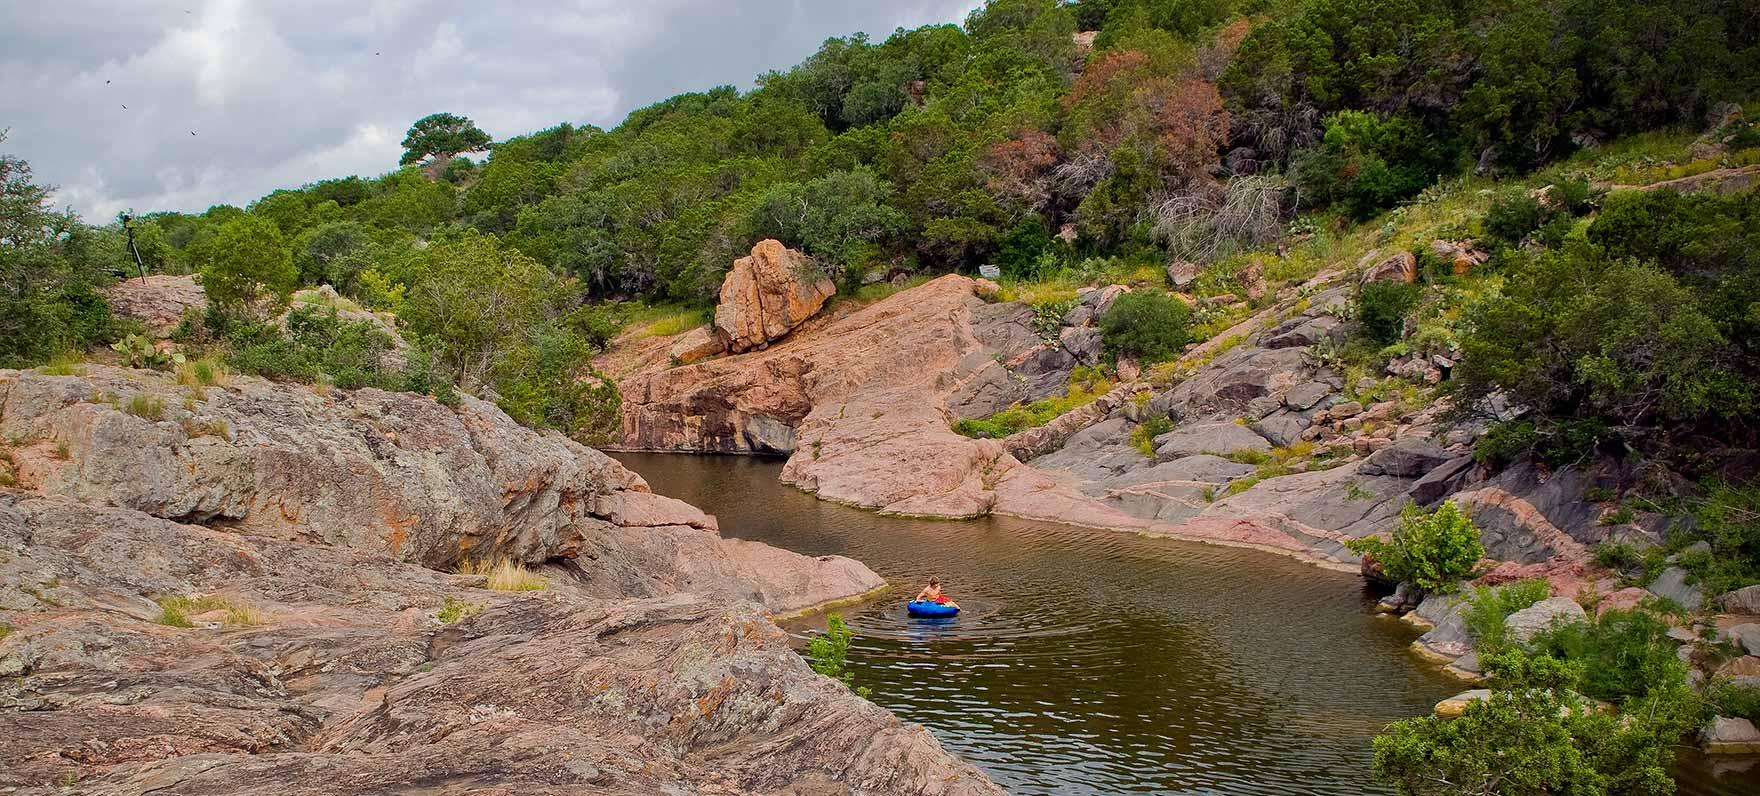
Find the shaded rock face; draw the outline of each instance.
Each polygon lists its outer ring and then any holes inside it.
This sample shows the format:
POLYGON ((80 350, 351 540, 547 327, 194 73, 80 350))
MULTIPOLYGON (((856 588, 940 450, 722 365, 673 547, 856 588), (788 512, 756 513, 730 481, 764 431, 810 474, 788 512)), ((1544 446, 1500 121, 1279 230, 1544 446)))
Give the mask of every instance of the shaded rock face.
POLYGON ((830 679, 815 675, 755 604, 683 593, 647 599, 602 600, 564 568, 542 567, 548 590, 512 594, 477 588, 479 579, 436 572, 377 552, 181 524, 130 510, 6 490, 0 503, 0 618, 14 630, 0 641, 0 662, 12 670, 0 685, 0 788, 33 794, 59 793, 70 782, 84 794, 379 793, 650 794, 676 792, 843 794, 1000 794, 971 766, 951 758, 921 727, 907 726, 830 679), (252 611, 254 623, 177 628, 156 624, 158 595, 212 595, 252 611), (438 618, 447 601, 481 611, 447 625, 438 618))
POLYGON ((735 261, 721 287, 713 325, 728 349, 736 353, 762 347, 781 338, 816 313, 836 291, 836 285, 803 253, 788 249, 776 240, 763 240, 756 245, 749 256, 735 261))
POLYGON ((152 336, 160 338, 169 337, 187 312, 204 310, 207 305, 205 292, 192 275, 150 275, 144 278, 136 277, 120 281, 103 289, 102 293, 113 312, 119 316, 141 321, 152 336))

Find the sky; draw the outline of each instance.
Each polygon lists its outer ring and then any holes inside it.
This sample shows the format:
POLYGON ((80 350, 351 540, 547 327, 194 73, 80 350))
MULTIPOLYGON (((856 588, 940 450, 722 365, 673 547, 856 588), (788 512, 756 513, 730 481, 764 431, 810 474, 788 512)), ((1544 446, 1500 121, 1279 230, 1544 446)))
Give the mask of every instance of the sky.
POLYGON ((395 168, 409 123, 438 110, 467 115, 498 140, 567 122, 614 127, 629 111, 674 95, 729 84, 748 90, 757 74, 798 64, 826 38, 865 30, 878 41, 900 27, 962 21, 978 0, 525 0, 504 3, 450 0, 0 0, 0 130, 11 128, 0 150, 31 162, 38 182, 58 187, 54 200, 96 224, 111 220, 118 211, 200 211, 219 203, 242 205, 272 190, 350 174, 377 175, 395 168))

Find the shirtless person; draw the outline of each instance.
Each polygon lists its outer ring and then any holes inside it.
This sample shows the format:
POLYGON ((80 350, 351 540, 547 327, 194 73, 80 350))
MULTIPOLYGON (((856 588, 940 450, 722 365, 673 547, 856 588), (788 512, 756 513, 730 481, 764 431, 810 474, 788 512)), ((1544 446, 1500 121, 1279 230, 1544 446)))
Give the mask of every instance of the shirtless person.
POLYGON ((926 586, 914 600, 919 601, 927 601, 959 608, 958 604, 949 598, 942 592, 938 578, 932 577, 926 586))

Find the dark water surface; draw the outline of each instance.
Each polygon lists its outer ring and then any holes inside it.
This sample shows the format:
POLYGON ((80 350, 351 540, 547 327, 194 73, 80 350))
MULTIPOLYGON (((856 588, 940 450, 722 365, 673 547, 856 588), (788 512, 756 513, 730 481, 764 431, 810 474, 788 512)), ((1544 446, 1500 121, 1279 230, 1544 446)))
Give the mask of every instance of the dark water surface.
MULTIPOLYGON (((891 519, 819 500, 777 482, 780 463, 750 458, 618 453, 660 493, 686 500, 718 516, 724 536, 757 540, 806 554, 842 554, 861 560, 894 584, 893 592, 874 602, 842 609, 857 635, 850 658, 858 683, 872 687, 874 700, 906 720, 926 725, 942 742, 1016 794, 1358 794, 1381 791, 1369 782, 1370 740, 1387 722, 1424 713, 1463 686, 1415 662, 1404 649, 1417 635, 1395 620, 1373 615, 1359 577, 1313 568, 1275 555, 1004 518, 954 522, 891 519), (954 620, 910 620, 902 605, 932 575, 964 609, 954 620)), ((1683 769, 1682 794, 1755 794, 1756 779, 1719 780, 1696 762, 1683 769)))

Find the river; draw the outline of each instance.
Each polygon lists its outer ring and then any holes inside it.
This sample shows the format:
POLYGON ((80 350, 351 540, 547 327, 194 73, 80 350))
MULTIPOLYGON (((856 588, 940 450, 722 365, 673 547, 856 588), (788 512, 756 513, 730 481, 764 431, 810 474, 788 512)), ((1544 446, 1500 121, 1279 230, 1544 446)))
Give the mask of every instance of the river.
MULTIPOLYGON (((1424 713, 1464 687, 1412 658, 1405 649, 1417 634, 1395 619, 1371 613, 1372 599, 1356 575, 1323 570, 1270 554, 998 517, 965 522, 899 520, 818 500, 778 482, 778 461, 740 457, 616 454, 659 492, 693 503, 718 517, 724 536, 752 539, 810 555, 841 554, 861 560, 895 585, 891 595, 842 611, 857 635, 849 660, 858 684, 873 688, 872 699, 908 721, 924 724, 949 748, 985 770, 1012 793, 1025 795, 1150 794, 1356 794, 1382 792, 1369 781, 1370 740, 1388 722, 1424 713), (956 620, 909 620, 901 604, 933 575, 963 608, 956 620)), ((1692 796, 1751 794, 1759 778, 1716 778, 1702 760, 1682 765, 1680 793, 1692 796)), ((789 628, 803 637, 824 620, 814 617, 789 628)))

